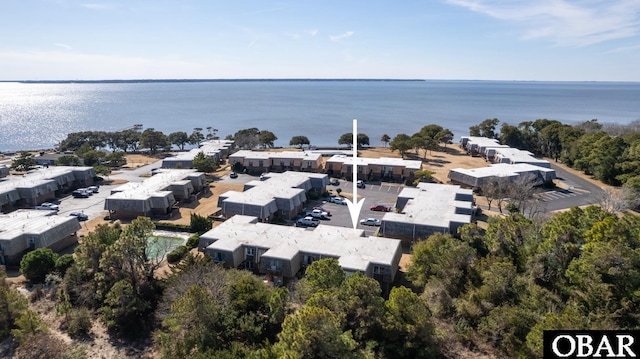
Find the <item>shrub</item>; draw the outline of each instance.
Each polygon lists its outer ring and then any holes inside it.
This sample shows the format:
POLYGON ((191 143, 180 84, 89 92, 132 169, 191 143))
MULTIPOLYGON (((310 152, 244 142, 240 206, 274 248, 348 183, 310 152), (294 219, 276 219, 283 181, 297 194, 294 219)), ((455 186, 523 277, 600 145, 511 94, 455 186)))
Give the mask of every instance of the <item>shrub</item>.
POLYGON ((191 231, 199 234, 203 234, 212 228, 212 222, 213 222, 210 218, 193 213, 192 213, 190 217, 190 227, 191 231))
POLYGON ((72 254, 67 254, 60 256, 56 261, 55 265, 55 269, 60 275, 62 277, 64 276, 67 270, 74 262, 74 258, 72 254))
POLYGON ((195 235, 190 236, 187 241, 186 244, 187 249, 191 250, 192 249, 197 247, 199 243, 200 236, 197 234, 193 234, 195 235))
POLYGON ((71 315, 69 323, 67 332, 71 338, 87 338, 91 332, 92 326, 92 321, 91 314, 87 308, 81 307, 82 308, 75 309, 71 315))
POLYGON ((183 245, 178 247, 169 253, 167 255, 167 261, 170 263, 176 263, 180 261, 186 254, 189 251, 186 246, 183 245))
POLYGON ((27 280, 33 283, 40 283, 44 282, 46 275, 53 271, 55 268, 58 255, 48 248, 39 248, 26 254, 22 259, 20 263, 20 270, 27 280))

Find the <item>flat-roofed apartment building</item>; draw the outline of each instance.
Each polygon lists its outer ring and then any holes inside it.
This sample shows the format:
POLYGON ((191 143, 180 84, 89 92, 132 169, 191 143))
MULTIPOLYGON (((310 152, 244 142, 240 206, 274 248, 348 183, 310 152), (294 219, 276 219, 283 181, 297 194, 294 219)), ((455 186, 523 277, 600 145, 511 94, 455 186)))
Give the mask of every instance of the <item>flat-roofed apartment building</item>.
POLYGON ((186 202, 192 201, 192 194, 208 189, 204 173, 186 169, 159 170, 155 175, 141 182, 129 182, 112 190, 110 196, 105 199, 104 209, 109 211, 111 218, 134 218, 140 216, 151 217, 169 215, 177 201, 186 202))
POLYGON ((49 248, 56 252, 72 244, 77 242, 76 232, 81 228, 77 218, 72 216, 56 216, 53 211, 37 210, 18 210, 8 214, 0 214, 0 265, 18 265, 23 255, 28 251, 39 248, 49 248))
POLYGON ((95 172, 93 167, 83 167, 58 166, 34 170, 22 175, 10 175, 0 179, 0 211, 7 213, 19 208, 30 208, 69 192, 76 188, 91 186, 94 182, 95 172))
POLYGON ((317 172, 321 171, 321 154, 307 151, 284 151, 280 152, 268 151, 258 151, 242 150, 232 154, 228 157, 228 161, 232 168, 236 168, 237 163, 241 164, 247 173, 280 172, 290 171, 307 172, 317 172))
POLYGON ((256 180, 246 183, 242 192, 232 191, 225 192, 219 196, 218 205, 222 210, 222 215, 228 218, 237 215, 248 215, 257 217, 262 221, 269 222, 278 215, 287 219, 292 219, 300 212, 307 201, 307 193, 312 190, 319 194, 325 191, 329 179, 326 174, 310 173, 288 171, 283 173, 267 173, 263 176, 263 180, 256 180))
POLYGON ((399 194, 395 207, 399 209, 398 213, 390 212, 386 213, 381 220, 380 231, 383 236, 410 240, 425 239, 435 233, 445 233, 456 235, 458 228, 466 224, 471 223, 474 210, 472 190, 464 189, 459 186, 442 184, 426 183, 419 183, 416 188, 404 188, 399 194))
POLYGON ((457 168, 449 170, 448 177, 453 184, 457 184, 472 188, 481 188, 489 183, 494 178, 507 178, 514 181, 517 177, 525 175, 530 176, 534 179, 536 185, 540 185, 551 182, 556 178, 555 170, 548 168, 524 163, 518 164, 513 164, 497 163, 485 167, 470 169, 457 168))
POLYGON ((194 168, 193 164, 193 160, 200 152, 217 162, 223 159, 227 158, 234 145, 234 141, 228 140, 210 140, 202 143, 199 148, 192 149, 186 152, 180 152, 174 156, 163 159, 162 164, 162 168, 179 169, 189 169, 194 168))
POLYGON ((360 272, 383 283, 392 283, 397 272, 402 252, 399 240, 377 237, 365 237, 363 230, 322 225, 312 229, 261 223, 257 217, 237 215, 200 236, 199 248, 212 257, 216 262, 221 263, 230 268, 245 268, 261 274, 269 274, 286 279, 295 277, 301 274, 306 266, 317 260, 325 258, 335 258, 347 273, 360 272))
MULTIPOLYGON (((367 158, 357 157, 357 178, 361 180, 373 180, 384 179, 403 182, 413 181, 415 178, 415 172, 422 169, 422 162, 415 160, 406 160, 399 158, 389 158, 385 157, 377 158, 367 158)), ((334 155, 326 161, 325 171, 329 176, 343 178, 352 179, 352 174, 354 162, 354 158, 349 156, 339 155, 334 155)))

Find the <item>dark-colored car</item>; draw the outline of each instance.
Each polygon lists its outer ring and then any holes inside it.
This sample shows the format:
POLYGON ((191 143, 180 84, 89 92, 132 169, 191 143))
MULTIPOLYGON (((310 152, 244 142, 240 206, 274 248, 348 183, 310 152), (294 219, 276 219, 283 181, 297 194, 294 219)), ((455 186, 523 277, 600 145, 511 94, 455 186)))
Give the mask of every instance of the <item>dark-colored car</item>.
POLYGON ((239 175, 235 172, 231 172, 229 176, 231 178, 237 178, 238 176, 239 175))
POLYGON ((387 206, 378 204, 370 207, 370 210, 373 211, 378 211, 389 212, 391 208, 387 206))
POLYGON ((337 179, 332 179, 334 180, 330 180, 329 183, 331 185, 335 186, 339 186, 340 184, 339 180, 337 179))
POLYGON ((84 221, 88 220, 88 215, 85 214, 80 212, 72 212, 68 215, 77 217, 79 221, 84 221))

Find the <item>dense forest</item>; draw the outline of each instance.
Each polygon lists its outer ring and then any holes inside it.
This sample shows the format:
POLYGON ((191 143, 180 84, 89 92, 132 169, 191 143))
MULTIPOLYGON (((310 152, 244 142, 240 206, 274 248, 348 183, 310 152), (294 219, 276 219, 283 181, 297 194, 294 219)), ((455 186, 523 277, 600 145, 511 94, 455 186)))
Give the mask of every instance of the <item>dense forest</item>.
MULTIPOLYGON (((485 231, 475 224, 464 225, 457 236, 437 234, 415 244, 412 259, 406 273, 407 284, 383 294, 377 281, 359 274, 347 275, 333 258, 316 261, 307 268, 304 278, 283 287, 265 286, 262 279, 247 271, 226 269, 202 256, 188 255, 172 268, 168 276, 156 277, 157 260, 147 257, 148 238, 154 223, 142 217, 125 226, 104 224, 87 236, 73 257, 48 258, 46 254, 28 260, 46 271, 29 272, 26 263, 23 271, 33 283, 45 283, 42 287, 54 298, 62 326, 74 339, 90 336, 92 319, 97 318, 105 323, 114 337, 130 340, 151 338, 162 358, 416 358, 459 357, 462 352, 477 352, 496 357, 538 358, 541 354, 542 331, 548 329, 609 329, 638 328, 640 322, 640 217, 630 214, 618 215, 593 206, 585 208, 574 208, 558 215, 530 220, 519 214, 491 218, 485 231)), ((0 335, 14 334, 24 344, 16 352, 29 353, 36 349, 25 343, 46 342, 46 331, 37 315, 27 308, 26 299, 1 279, 0 284, 0 335)))

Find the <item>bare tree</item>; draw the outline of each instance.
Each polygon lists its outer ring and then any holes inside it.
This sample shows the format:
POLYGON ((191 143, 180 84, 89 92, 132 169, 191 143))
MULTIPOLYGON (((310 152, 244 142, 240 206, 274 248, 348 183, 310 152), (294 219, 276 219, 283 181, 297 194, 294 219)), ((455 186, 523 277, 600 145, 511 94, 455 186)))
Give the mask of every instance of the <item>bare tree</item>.
POLYGON ((534 200, 535 187, 539 184, 536 176, 532 174, 528 173, 526 174, 522 174, 515 178, 509 185, 507 191, 512 203, 517 206, 520 213, 524 214, 529 204, 531 204, 534 200))
POLYGON ((605 188, 596 198, 597 202, 603 209, 612 213, 617 213, 622 212, 640 205, 640 197, 638 192, 628 187, 623 187, 619 188, 605 188))

